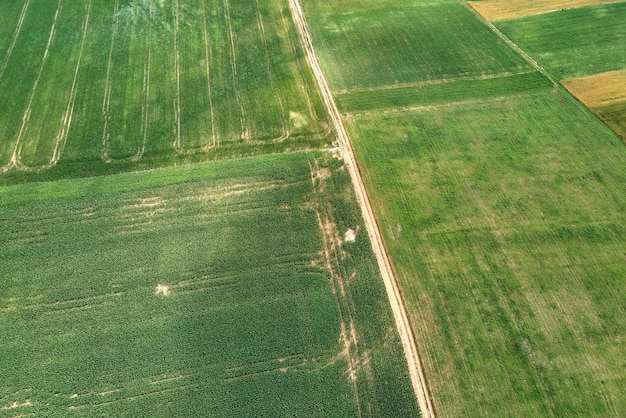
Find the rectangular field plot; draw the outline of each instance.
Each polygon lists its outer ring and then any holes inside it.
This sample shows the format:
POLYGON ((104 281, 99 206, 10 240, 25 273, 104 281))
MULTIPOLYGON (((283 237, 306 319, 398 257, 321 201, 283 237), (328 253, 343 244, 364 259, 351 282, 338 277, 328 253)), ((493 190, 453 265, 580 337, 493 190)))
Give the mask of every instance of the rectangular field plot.
POLYGON ((377 110, 388 110, 415 107, 423 107, 453 103, 463 101, 475 101, 490 100, 496 97, 502 97, 534 90, 544 90, 553 87, 552 83, 543 75, 537 71, 505 76, 496 76, 480 78, 462 78, 455 80, 419 83, 411 84, 407 86, 357 91, 334 95, 340 112, 353 112, 377 110))
POLYGON ((398 84, 455 78, 526 72, 532 68, 491 31, 461 2, 451 1, 438 2, 410 1, 377 2, 373 1, 349 2, 347 7, 343 1, 301 1, 313 35, 313 41, 331 87, 336 92, 340 92, 398 84))
POLYGON ((522 18, 496 22, 496 26, 515 43, 556 77, 560 79, 579 77, 611 71, 626 69, 626 33, 624 22, 626 22, 626 1, 608 4, 584 7, 522 18))
POLYGON ((524 17, 539 14, 550 13, 559 10, 568 9, 597 4, 613 3, 616 0, 537 0, 530 2, 527 0, 480 0, 478 1, 470 1, 469 4, 484 17, 488 20, 500 20, 524 17))
POLYGON ((626 408, 623 349, 626 327, 625 281, 626 209, 626 151, 619 139, 563 90, 517 96, 474 106, 461 105, 386 114, 381 112, 345 118, 383 234, 411 315, 436 409, 441 416, 619 416, 626 408))
POLYGON ((43 171, 63 163, 80 164, 94 174, 105 171, 103 164, 123 166, 143 160, 158 161, 151 166, 169 165, 192 154, 194 160, 331 145, 332 137, 320 96, 298 42, 286 1, 200 0, 105 0, 69 1, 22 0, 0 5, 0 90, 4 105, 0 114, 0 173, 43 171))
POLYGON ((388 302, 343 164, 326 153, 293 153, 168 168, 138 173, 0 187, 0 275, 2 282, 0 289, 0 415, 33 414, 45 416, 415 416, 419 414, 388 302))

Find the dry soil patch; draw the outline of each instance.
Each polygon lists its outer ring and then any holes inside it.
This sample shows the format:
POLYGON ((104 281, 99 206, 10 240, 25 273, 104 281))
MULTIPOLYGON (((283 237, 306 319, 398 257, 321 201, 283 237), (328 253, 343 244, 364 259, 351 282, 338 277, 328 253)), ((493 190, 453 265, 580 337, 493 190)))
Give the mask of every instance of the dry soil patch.
POLYGON ((539 14, 546 13, 563 9, 568 9, 598 4, 615 3, 615 0, 536 0, 532 1, 524 0, 486 0, 482 1, 471 2, 468 4, 486 19, 491 21, 517 18, 539 14))
POLYGON ((573 96, 575 96, 589 108, 599 107, 621 102, 626 102, 626 70, 622 70, 598 74, 590 76, 565 80, 561 82, 573 96))

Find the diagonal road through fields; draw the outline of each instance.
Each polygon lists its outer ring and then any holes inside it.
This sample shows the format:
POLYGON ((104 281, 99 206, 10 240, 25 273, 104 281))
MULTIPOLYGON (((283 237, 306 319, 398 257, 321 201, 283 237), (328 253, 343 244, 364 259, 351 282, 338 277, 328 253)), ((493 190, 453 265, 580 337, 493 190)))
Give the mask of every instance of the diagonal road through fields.
POLYGON ((421 361, 415 340, 401 295, 397 281, 385 248, 366 190, 359 172, 354 151, 327 81, 321 69, 317 56, 313 47, 311 35, 298 0, 289 0, 289 5, 300 40, 308 61, 316 78, 326 107, 338 136, 338 144, 341 155, 349 171, 370 239, 383 279, 408 363, 410 376, 419 404, 422 416, 427 418, 436 416, 434 410, 422 368, 421 361))

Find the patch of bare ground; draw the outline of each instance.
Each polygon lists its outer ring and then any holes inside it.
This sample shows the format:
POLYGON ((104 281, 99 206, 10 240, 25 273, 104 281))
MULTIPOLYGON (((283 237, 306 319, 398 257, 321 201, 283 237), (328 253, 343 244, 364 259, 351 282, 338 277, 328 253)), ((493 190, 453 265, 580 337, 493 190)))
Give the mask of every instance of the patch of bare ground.
POLYGON ((608 72, 584 77, 563 80, 562 83, 566 89, 588 107, 591 108, 599 107, 622 102, 626 102, 626 70, 608 72))
POLYGON ((531 1, 525 0, 483 0, 467 3, 486 19, 492 21, 518 18, 528 16, 547 13, 564 9, 569 9, 592 5, 612 3, 617 2, 614 0, 535 0, 531 1))
POLYGON ((5 410, 10 410, 22 407, 32 406, 33 404, 31 400, 27 400, 23 402, 14 402, 10 404, 6 405, 5 405, 0 409, 5 410))

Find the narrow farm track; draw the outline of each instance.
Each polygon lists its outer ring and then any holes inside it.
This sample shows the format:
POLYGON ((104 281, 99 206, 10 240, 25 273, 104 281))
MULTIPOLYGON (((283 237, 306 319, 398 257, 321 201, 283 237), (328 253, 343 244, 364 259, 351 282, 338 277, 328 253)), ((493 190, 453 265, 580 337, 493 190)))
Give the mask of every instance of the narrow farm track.
POLYGON ((385 248, 366 190, 359 172, 353 148, 328 84, 320 66, 317 56, 313 47, 311 35, 298 0, 289 0, 289 5, 300 40, 308 61, 319 85, 323 100, 338 136, 338 147, 348 169, 353 183, 356 195, 381 273, 390 302, 407 360, 411 379, 420 408, 423 417, 434 417, 435 413, 422 368, 421 361, 415 340, 401 295, 398 284, 385 248))

